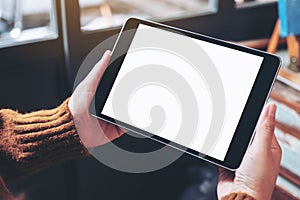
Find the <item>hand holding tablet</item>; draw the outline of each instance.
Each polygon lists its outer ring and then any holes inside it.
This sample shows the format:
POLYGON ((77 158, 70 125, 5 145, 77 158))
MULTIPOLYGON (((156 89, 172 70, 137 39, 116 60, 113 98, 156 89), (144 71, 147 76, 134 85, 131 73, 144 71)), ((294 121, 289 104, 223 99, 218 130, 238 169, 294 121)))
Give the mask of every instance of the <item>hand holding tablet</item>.
POLYGON ((276 105, 271 103, 264 107, 265 108, 259 121, 255 136, 251 144, 244 157, 240 167, 234 172, 220 167, 219 169, 218 196, 220 198, 235 192, 242 192, 249 195, 255 199, 271 199, 279 171, 282 152, 278 142, 274 134, 275 123, 276 105))
POLYGON ((150 137, 160 142, 171 146, 229 169, 236 169, 240 164, 251 139, 262 108, 266 101, 280 65, 280 61, 278 57, 259 51, 239 46, 201 35, 159 24, 132 18, 126 22, 115 45, 110 63, 101 80, 95 96, 95 111, 93 115, 142 135, 150 137))

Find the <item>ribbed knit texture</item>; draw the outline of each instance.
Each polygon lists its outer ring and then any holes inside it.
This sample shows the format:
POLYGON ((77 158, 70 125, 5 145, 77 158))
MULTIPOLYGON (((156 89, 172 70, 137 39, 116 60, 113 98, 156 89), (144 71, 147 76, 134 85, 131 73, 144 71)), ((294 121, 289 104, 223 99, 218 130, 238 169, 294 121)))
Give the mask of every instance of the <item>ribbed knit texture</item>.
POLYGON ((254 198, 249 195, 245 193, 238 192, 236 193, 231 193, 228 195, 224 196, 221 200, 255 200, 254 198))
POLYGON ((88 154, 88 152, 81 143, 80 139, 76 131, 72 116, 68 108, 68 103, 69 99, 68 99, 58 107, 50 110, 43 110, 26 114, 21 114, 15 111, 7 109, 0 110, 0 176, 6 181, 10 181, 39 170, 59 163, 68 160, 76 158, 88 154))

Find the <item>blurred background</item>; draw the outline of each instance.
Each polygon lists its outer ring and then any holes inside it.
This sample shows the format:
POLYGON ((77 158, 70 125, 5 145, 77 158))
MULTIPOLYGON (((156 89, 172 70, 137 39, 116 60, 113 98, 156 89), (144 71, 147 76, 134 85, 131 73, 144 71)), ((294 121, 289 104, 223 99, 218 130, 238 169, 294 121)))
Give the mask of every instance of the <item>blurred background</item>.
MULTIPOLYGON (((86 56, 94 47, 107 38, 119 32, 122 24, 128 17, 133 16, 149 19, 192 31, 265 50, 278 17, 277 0, 143 0, 0 0, 0 108, 18 109, 21 113, 42 109, 52 108, 58 105, 72 93, 74 80, 81 63, 86 56)), ((184 155, 170 166, 155 172, 144 174, 130 174, 116 171, 105 166, 92 158, 86 158, 67 162, 55 167, 48 169, 9 185, 9 188, 17 194, 25 192, 28 200, 46 199, 70 199, 74 200, 97 199, 117 200, 122 199, 164 199, 195 200, 216 199, 217 168, 191 156, 184 155)), ((121 147, 135 143, 135 148, 142 150, 151 148, 158 148, 155 142, 144 139, 135 139, 129 136, 125 136, 117 141, 121 147)), ((292 194, 287 198, 296 199, 300 194, 298 185, 286 178, 285 180, 294 184, 292 194)), ((285 190, 279 189, 275 196, 280 197, 285 190)), ((279 43, 279 48, 285 48, 285 43, 279 43)), ((107 44, 107 50, 112 48, 113 44, 107 44)))

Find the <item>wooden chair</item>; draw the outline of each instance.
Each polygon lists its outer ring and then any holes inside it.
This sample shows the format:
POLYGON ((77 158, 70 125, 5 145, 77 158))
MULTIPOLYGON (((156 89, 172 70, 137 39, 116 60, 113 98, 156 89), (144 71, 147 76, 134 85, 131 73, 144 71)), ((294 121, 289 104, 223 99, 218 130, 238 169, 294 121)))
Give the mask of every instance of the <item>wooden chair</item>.
MULTIPOLYGON (((288 67, 290 69, 294 71, 300 71, 300 45, 299 38, 293 35, 291 35, 286 38, 286 40, 287 46, 290 59, 290 63, 288 67)), ((275 53, 277 49, 279 40, 280 40, 280 23, 279 18, 276 23, 270 40, 268 45, 267 52, 271 53, 275 53)))

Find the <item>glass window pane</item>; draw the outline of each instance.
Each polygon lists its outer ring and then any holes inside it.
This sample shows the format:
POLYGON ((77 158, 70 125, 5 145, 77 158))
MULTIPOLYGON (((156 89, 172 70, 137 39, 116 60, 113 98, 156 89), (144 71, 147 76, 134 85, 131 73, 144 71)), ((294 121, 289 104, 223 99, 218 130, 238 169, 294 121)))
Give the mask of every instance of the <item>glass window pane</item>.
POLYGON ((0 47, 4 47, 9 46, 31 42, 43 40, 48 39, 52 39, 57 37, 56 15, 55 9, 55 5, 53 0, 0 0, 0 47))
POLYGON ((246 5, 246 6, 248 5, 252 5, 263 4, 273 2, 277 2, 277 0, 235 0, 235 2, 237 6, 241 6, 246 5))
POLYGON ((79 0, 80 5, 81 9, 81 26, 83 31, 90 31, 99 29, 103 29, 122 25, 125 20, 129 17, 133 16, 143 18, 159 20, 161 19, 180 18, 187 17, 193 15, 199 15, 200 13, 204 13, 208 11, 215 11, 216 9, 215 2, 218 0, 149 0, 79 0))

